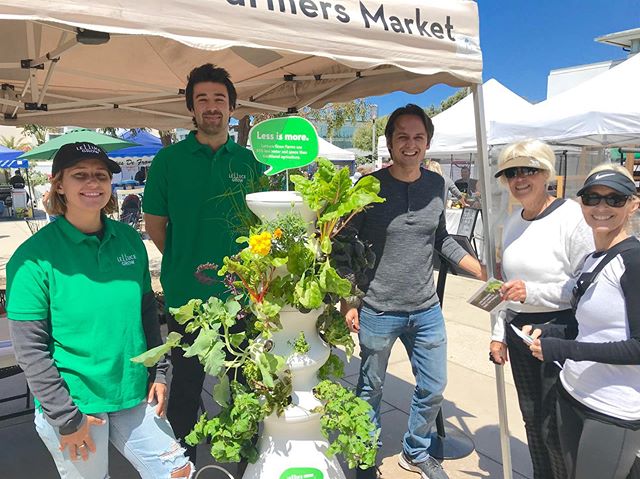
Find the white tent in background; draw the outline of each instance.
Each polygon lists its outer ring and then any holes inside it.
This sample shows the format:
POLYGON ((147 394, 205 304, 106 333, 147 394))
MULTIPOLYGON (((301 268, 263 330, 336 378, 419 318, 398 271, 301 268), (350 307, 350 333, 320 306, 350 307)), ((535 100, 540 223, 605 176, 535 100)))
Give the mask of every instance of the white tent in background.
POLYGON ((632 57, 595 77, 532 107, 529 111, 508 121, 492 121, 489 127, 488 136, 490 144, 503 144, 525 138, 531 137, 555 143, 589 146, 605 146, 632 144, 640 144, 640 91, 638 87, 640 76, 640 53, 632 57))
POLYGON ((355 161, 355 153, 338 147, 334 145, 328 141, 324 139, 319 137, 319 152, 318 156, 324 157, 332 161, 338 161, 342 162, 355 161))
MULTIPOLYGON (((451 155, 459 155, 475 153, 477 149, 475 135, 474 109, 472 96, 468 95, 453 106, 433 117, 434 129, 434 134, 428 154, 429 157, 438 158, 447 158, 451 155)), ((510 90, 493 78, 483 84, 484 93, 485 117, 488 126, 490 121, 505 120, 525 115, 533 106, 527 101, 510 90)), ((380 136, 378 140, 378 158, 389 158, 385 136, 380 136)), ((487 134, 491 139, 491 130, 487 134)))

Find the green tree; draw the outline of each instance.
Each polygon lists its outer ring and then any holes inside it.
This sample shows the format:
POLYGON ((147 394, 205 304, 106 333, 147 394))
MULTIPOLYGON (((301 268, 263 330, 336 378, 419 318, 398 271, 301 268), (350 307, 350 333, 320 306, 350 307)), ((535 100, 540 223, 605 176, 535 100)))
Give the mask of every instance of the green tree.
POLYGON ((50 130, 50 128, 45 126, 34 124, 27 124, 23 126, 22 132, 24 136, 25 135, 30 136, 35 139, 37 145, 41 145, 47 141, 47 134, 50 130))
MULTIPOLYGON (((343 103, 332 103, 320 109, 316 109, 306 108, 296 113, 296 116, 300 116, 307 119, 313 123, 326 123, 327 127, 327 136, 330 142, 336 131, 340 130, 345 124, 349 123, 353 124, 358 121, 363 121, 369 118, 370 112, 368 103, 362 99, 357 99, 352 101, 343 103)), ((252 126, 267 119, 290 116, 286 113, 261 113, 253 116, 252 126)), ((247 125, 239 124, 239 143, 246 137, 247 125)))
MULTIPOLYGON (((353 142, 354 147, 366 151, 371 151, 372 145, 372 128, 370 124, 362 124, 354 131, 353 142)), ((377 140, 379 136, 383 135, 388 121, 388 115, 375 119, 375 127, 376 129, 374 149, 377 148, 377 140)))
POLYGON ((463 99, 470 93, 470 89, 465 87, 458 90, 452 95, 441 101, 440 105, 438 106, 432 104, 424 109, 426 114, 431 118, 436 115, 446 110, 458 102, 463 99))
POLYGON ((344 103, 331 103, 319 110, 309 109, 306 114, 306 118, 313 122, 324 123, 327 125, 327 139, 332 142, 333 135, 347 123, 355 124, 358 121, 363 121, 369 118, 370 113, 369 106, 364 99, 358 99, 344 103))
POLYGON ((15 136, 2 136, 0 139, 0 144, 8 148, 16 150, 21 150, 25 151, 31 148, 31 145, 22 139, 18 138, 15 136))

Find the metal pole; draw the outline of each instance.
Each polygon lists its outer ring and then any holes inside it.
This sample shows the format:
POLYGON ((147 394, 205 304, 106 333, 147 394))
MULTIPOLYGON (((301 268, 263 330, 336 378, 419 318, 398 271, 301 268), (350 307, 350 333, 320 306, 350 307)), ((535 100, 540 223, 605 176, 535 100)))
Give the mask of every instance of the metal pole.
POLYGON ((376 142, 377 137, 376 132, 377 105, 373 104, 370 107, 370 113, 372 124, 372 148, 371 153, 372 151, 371 157, 372 163, 375 164, 377 155, 376 142))
POLYGON ((567 150, 563 150, 563 184, 562 199, 566 198, 567 180, 567 172, 568 164, 567 166, 568 160, 568 154, 567 150))
POLYGON ((29 171, 29 167, 28 163, 26 168, 27 184, 27 191, 30 192, 31 208, 31 218, 34 219, 35 217, 34 207, 35 195, 30 183, 29 171))
MULTIPOLYGON (((488 155, 488 146, 486 132, 482 84, 472 85, 477 145, 477 163, 479 179, 483 187, 482 202, 482 213, 485 260, 488 276, 495 277, 496 272, 495 241, 490 226, 493 218, 492 199, 492 185, 488 155)), ((499 422, 504 479, 512 479, 512 468, 506 400, 504 373, 503 366, 495 365, 495 371, 499 418, 499 422)), ((497 314, 491 313, 491 320, 492 328, 498 318, 497 314)))

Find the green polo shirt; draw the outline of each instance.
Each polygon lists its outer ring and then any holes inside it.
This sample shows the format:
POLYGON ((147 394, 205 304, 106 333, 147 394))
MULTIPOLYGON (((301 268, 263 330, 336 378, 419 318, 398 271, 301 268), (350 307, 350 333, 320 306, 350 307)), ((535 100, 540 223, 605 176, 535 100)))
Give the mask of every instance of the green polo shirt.
POLYGON ((219 267, 224 257, 234 254, 240 249, 235 241, 237 237, 248 232, 247 227, 251 217, 245 202, 245 195, 257 189, 257 183, 263 171, 262 165, 256 161, 251 151, 236 144, 231 138, 215 152, 208 146, 198 142, 192 131, 185 140, 160 150, 154 159, 148 172, 145 188, 143 207, 145 213, 168 217, 168 223, 161 272, 161 279, 167 307, 179 307, 194 297, 205 300, 212 296, 223 296, 226 289, 216 271, 204 271, 211 281, 198 279, 195 274, 199 265, 213 263, 219 267))
POLYGON ((8 316, 12 321, 49 320, 51 341, 49 347, 55 364, 78 408, 85 414, 117 411, 135 406, 145 398, 148 373, 143 365, 130 362, 131 358, 147 350, 141 315, 142 296, 151 290, 147 253, 138 233, 127 225, 105 218, 103 239, 80 232, 63 217, 59 217, 26 241, 17 249, 7 265, 8 316))

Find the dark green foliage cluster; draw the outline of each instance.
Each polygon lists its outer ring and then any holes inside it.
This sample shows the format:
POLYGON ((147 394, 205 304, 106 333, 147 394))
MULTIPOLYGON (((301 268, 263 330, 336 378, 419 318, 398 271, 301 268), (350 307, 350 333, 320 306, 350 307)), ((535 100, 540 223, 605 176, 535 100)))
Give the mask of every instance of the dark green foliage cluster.
POLYGON ((352 284, 352 295, 362 296, 361 289, 368 285, 368 279, 367 272, 374 267, 376 257, 371 246, 365 243, 357 237, 355 229, 347 225, 333 240, 333 246, 331 256, 331 262, 334 267, 340 276, 349 280, 352 284))
POLYGON ((328 455, 341 454, 351 469, 359 466, 364 469, 374 467, 379 432, 371 421, 369 404, 341 385, 324 379, 314 390, 314 394, 324 405, 317 410, 322 413, 321 423, 322 433, 331 440, 328 455))
POLYGON ((310 350, 310 346, 305 337, 304 332, 301 331, 292 346, 295 352, 300 355, 306 354, 310 350))
POLYGON ((219 462, 239 462, 243 457, 252 462, 257 460, 258 454, 253 440, 258 431, 259 424, 265 418, 264 407, 256 393, 246 391, 243 386, 234 381, 231 385, 231 406, 224 408, 216 417, 208 418, 206 413, 202 415, 191 433, 185 438, 187 443, 194 446, 206 440, 211 442, 211 455, 219 462))

